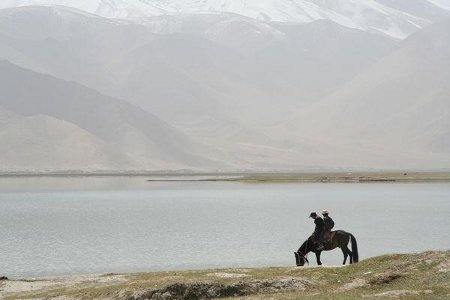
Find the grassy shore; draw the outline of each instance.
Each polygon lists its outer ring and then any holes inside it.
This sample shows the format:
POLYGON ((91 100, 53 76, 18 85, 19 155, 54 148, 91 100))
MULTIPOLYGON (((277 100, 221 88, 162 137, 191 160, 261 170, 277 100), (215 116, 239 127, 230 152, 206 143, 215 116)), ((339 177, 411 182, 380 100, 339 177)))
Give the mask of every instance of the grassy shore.
POLYGON ((173 179, 169 177, 165 178, 151 179, 147 181, 195 181, 218 182, 236 182, 259 183, 360 183, 393 182, 405 183, 430 182, 450 182, 450 173, 444 172, 378 172, 380 173, 371 172, 347 173, 281 173, 233 175, 198 179, 183 178, 173 179))
POLYGON ((26 280, 0 280, 0 299, 123 299, 132 300, 155 299, 199 299, 208 298, 259 299, 375 299, 450 299, 450 251, 444 252, 428 252, 420 254, 389 255, 368 259, 354 265, 342 267, 265 268, 253 269, 233 269, 198 271, 122 274, 113 274, 63 277, 26 280))

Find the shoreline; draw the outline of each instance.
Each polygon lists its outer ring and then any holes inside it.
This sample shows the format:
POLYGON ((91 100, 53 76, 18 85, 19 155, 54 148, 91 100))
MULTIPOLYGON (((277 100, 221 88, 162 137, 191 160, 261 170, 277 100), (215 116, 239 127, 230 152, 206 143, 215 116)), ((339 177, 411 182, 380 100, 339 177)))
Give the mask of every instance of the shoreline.
POLYGON ((380 299, 401 297, 403 299, 444 299, 450 295, 450 250, 445 251, 430 251, 418 254, 392 254, 366 259, 357 264, 344 266, 327 266, 291 267, 251 268, 218 269, 191 271, 174 271, 143 273, 109 273, 105 274, 57 276, 8 280, 0 280, 0 298, 7 300, 20 299, 119 299, 130 300, 159 299, 213 299, 227 297, 241 299, 353 299, 367 298, 380 299))
POLYGON ((410 183, 419 183, 450 182, 450 172, 398 172, 325 172, 291 173, 279 172, 281 173, 175 173, 153 173, 145 172, 141 173, 131 172, 40 172, 33 173, 23 172, 0 173, 0 178, 43 178, 48 177, 52 178, 115 177, 131 177, 144 178, 148 182, 231 182, 254 183, 410 183))

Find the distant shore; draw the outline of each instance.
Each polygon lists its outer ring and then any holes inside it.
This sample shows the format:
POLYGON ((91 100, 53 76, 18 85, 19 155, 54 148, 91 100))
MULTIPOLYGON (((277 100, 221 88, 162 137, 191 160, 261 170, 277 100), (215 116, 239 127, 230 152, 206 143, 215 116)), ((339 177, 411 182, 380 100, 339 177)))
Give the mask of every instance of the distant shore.
POLYGON ((448 299, 450 292, 450 251, 435 251, 419 254, 400 254, 388 255, 367 259, 350 266, 328 266, 318 267, 314 265, 309 267, 261 268, 252 269, 248 268, 194 271, 122 274, 83 275, 10 280, 6 279, 0 280, 0 298, 5 300, 22 299, 104 299, 131 300, 164 299, 168 300, 232 298, 239 299, 340 299, 389 299, 393 298, 410 299, 448 299))
POLYGON ((316 172, 294 173, 283 172, 277 173, 228 173, 176 172, 130 172, 126 171, 122 172, 80 172, 74 171, 72 172, 0 172, 0 178, 15 177, 88 177, 141 177, 150 182, 229 182, 264 183, 370 183, 382 183, 397 182, 401 183, 414 182, 450 182, 450 172, 399 172, 316 172))
POLYGON ((426 172, 382 173, 367 173, 309 173, 287 174, 251 174, 236 176, 214 178, 196 179, 173 179, 169 178, 165 179, 148 179, 148 181, 186 181, 221 182, 236 182, 259 183, 378 183, 398 182, 402 183, 413 182, 450 182, 450 172, 426 172))

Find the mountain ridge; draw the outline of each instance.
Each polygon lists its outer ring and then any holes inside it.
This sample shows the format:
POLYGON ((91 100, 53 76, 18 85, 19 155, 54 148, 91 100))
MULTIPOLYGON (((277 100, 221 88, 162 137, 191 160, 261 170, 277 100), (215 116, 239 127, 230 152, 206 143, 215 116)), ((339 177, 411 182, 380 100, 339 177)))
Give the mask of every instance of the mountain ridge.
MULTIPOLYGON (((187 0, 172 0, 168 1, 154 0, 97 0, 93 1, 81 0, 5 0, 0 3, 0 8, 6 8, 35 5, 62 5, 72 7, 104 17, 127 19, 150 17, 164 15, 214 13, 234 13, 260 20, 274 22, 288 22, 301 23, 314 21, 320 19, 329 19, 344 26, 386 35, 398 39, 402 39, 421 28, 425 27, 435 21, 436 13, 425 16, 420 13, 415 15, 412 11, 402 11, 399 7, 383 0, 323 0, 319 1, 305 0, 296 0, 292 1, 282 0, 248 0, 244 1, 230 0, 205 0, 201 1, 187 0)), ((428 10, 443 10, 450 9, 450 5, 446 6, 444 1, 419 0, 419 9, 415 12, 420 12, 422 6, 428 10)))

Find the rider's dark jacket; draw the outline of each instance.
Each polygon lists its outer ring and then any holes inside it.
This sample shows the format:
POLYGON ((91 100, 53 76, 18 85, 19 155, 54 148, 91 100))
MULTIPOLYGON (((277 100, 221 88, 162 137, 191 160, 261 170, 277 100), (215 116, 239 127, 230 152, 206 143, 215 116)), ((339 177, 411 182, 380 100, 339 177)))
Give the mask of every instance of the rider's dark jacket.
POLYGON ((324 230, 324 220, 320 217, 316 217, 314 221, 315 225, 315 229, 313 233, 314 238, 319 241, 323 238, 322 237, 324 230))
POLYGON ((324 216, 323 220, 324 222, 324 230, 326 231, 330 231, 332 230, 334 226, 334 222, 331 217, 327 216, 324 216))

